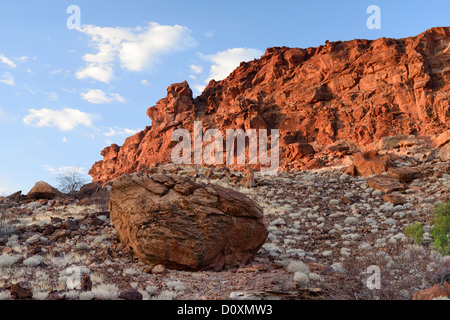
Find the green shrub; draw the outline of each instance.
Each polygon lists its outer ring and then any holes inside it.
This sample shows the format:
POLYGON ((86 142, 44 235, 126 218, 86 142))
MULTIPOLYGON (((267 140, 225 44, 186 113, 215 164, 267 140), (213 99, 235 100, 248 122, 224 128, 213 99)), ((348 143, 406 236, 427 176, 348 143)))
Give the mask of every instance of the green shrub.
POLYGON ((450 202, 446 202, 448 203, 438 205, 434 212, 436 216, 434 226, 431 231, 434 243, 434 247, 440 252, 444 255, 450 255, 450 240, 449 236, 450 228, 450 202))
POLYGON ((423 227, 421 223, 417 223, 414 225, 412 225, 405 228, 405 234, 407 235, 408 239, 412 240, 415 244, 419 245, 422 243, 424 234, 425 232, 423 227))

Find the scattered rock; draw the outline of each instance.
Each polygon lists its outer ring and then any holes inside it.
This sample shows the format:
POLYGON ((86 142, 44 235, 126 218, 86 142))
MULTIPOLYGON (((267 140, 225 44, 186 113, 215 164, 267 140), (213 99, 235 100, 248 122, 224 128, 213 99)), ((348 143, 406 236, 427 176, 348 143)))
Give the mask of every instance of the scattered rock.
POLYGON ((19 192, 16 192, 6 197, 6 199, 14 201, 19 201, 22 195, 22 191, 17 191, 19 192))
POLYGON ((391 177, 397 179, 401 182, 406 183, 408 183, 418 178, 421 174, 421 172, 419 168, 389 168, 387 172, 389 177, 391 177))
POLYGON ((382 175, 376 175, 378 176, 374 176, 367 179, 367 185, 371 188, 379 190, 387 194, 392 193, 396 191, 403 191, 405 190, 405 186, 401 183, 400 184, 399 180, 394 178, 382 175))
POLYGON ((387 202, 389 202, 395 205, 402 205, 407 203, 407 201, 405 197, 399 194, 387 194, 383 196, 383 200, 387 202))
POLYGON ((396 135, 394 136, 390 136, 382 138, 379 143, 379 149, 382 150, 390 150, 394 148, 401 142, 405 140, 411 139, 415 138, 415 136, 409 135, 396 135))
POLYGON ((138 291, 134 289, 130 289, 120 293, 119 298, 119 299, 128 300, 143 300, 143 298, 142 294, 138 291))
POLYGON ((248 188, 252 188, 256 185, 255 176, 253 172, 250 168, 247 168, 245 173, 245 177, 241 180, 241 184, 245 187, 248 188))
POLYGON ((155 266, 151 269, 151 273, 155 275, 164 275, 168 273, 168 272, 167 268, 163 265, 160 264, 155 266))
POLYGON ((81 291, 84 292, 88 292, 92 290, 92 282, 90 276, 85 274, 84 276, 83 274, 83 279, 81 285, 81 291))
POLYGON ((24 288, 19 284, 12 284, 9 289, 13 298, 16 300, 28 300, 32 298, 32 292, 31 288, 24 288))
POLYGON ((317 152, 315 150, 310 144, 298 143, 294 143, 289 145, 288 146, 286 160, 289 162, 297 161, 306 156, 313 155, 317 152))

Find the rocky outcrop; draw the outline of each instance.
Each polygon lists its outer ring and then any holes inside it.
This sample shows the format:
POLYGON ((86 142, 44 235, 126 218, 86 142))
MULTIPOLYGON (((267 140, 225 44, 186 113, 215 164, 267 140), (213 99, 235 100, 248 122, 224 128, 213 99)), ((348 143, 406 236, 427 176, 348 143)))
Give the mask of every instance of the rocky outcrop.
POLYGON ((400 39, 359 40, 331 42, 316 48, 269 48, 260 59, 241 64, 229 77, 222 81, 211 81, 202 94, 194 99, 189 85, 185 82, 172 85, 168 88, 166 97, 146 112, 153 122, 145 130, 127 139, 122 147, 113 145, 102 151, 104 159, 93 166, 89 173, 95 181, 106 182, 123 174, 136 172, 156 164, 170 162, 171 149, 177 144, 170 140, 174 129, 183 128, 193 132, 194 121, 203 121, 203 129, 280 129, 281 164, 286 161, 286 153, 291 144, 314 143, 318 145, 329 145, 338 140, 347 140, 359 146, 378 142, 381 138, 394 135, 425 135, 440 134, 450 128, 450 27, 441 27, 431 29, 415 37, 400 39))
POLYGON ((431 288, 426 290, 420 291, 415 293, 413 297, 413 300, 424 300, 445 299, 450 299, 450 285, 446 282, 443 283, 445 284, 438 284, 431 288))
POLYGON ((351 175, 359 176, 363 176, 367 177, 373 175, 380 175, 385 172, 390 168, 395 166, 394 162, 386 155, 379 155, 376 150, 372 150, 365 152, 356 154, 354 157, 353 162, 345 171, 347 173, 351 175))
POLYGON ((27 196, 28 199, 36 200, 43 199, 47 199, 49 200, 54 199, 58 197, 62 197, 63 195, 61 192, 47 183, 42 181, 36 183, 34 187, 30 190, 27 196))
POLYGON ((245 265, 255 256, 266 240, 268 232, 263 223, 263 211, 257 204, 238 192, 215 185, 198 184, 187 178, 176 175, 169 176, 162 174, 147 175, 138 173, 133 175, 123 175, 112 183, 110 203, 111 219, 117 231, 119 239, 137 255, 142 262, 152 265, 161 264, 171 269, 195 271, 204 270, 220 270, 225 266, 245 265))

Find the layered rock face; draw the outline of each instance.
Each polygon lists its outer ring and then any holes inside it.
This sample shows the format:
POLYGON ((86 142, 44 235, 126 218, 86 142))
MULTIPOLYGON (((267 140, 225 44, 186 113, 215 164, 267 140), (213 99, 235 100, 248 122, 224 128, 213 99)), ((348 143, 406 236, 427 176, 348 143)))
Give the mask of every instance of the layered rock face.
POLYGON ((171 162, 171 152, 176 143, 171 141, 173 130, 181 128, 193 131, 194 121, 203 121, 203 129, 218 129, 224 132, 228 129, 280 129, 280 152, 282 163, 293 144, 315 143, 319 145, 329 145, 338 140, 348 140, 359 146, 370 144, 390 135, 426 135, 442 133, 450 128, 450 27, 432 28, 418 36, 401 39, 355 40, 343 42, 329 42, 317 48, 270 48, 260 59, 241 64, 229 77, 219 82, 211 81, 200 97, 194 98, 187 82, 170 85, 167 96, 146 112, 153 124, 134 136, 127 139, 122 147, 114 145, 103 150, 104 159, 93 166, 89 173, 95 181, 105 182, 126 173, 132 173, 156 164, 171 162))
POLYGON ((161 264, 172 269, 195 271, 204 270, 220 270, 225 266, 245 265, 252 260, 267 239, 268 232, 263 223, 263 211, 257 204, 242 194, 216 185, 205 185, 196 183, 190 179, 175 175, 156 174, 152 175, 138 173, 131 175, 123 175, 112 183, 110 202, 111 219, 122 243, 131 248, 140 260, 151 265, 161 264))

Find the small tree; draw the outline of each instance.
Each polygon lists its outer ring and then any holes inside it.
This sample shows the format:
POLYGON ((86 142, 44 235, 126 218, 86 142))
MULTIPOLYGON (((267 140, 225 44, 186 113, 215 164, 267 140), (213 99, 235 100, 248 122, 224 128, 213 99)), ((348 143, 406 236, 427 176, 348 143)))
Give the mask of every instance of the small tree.
POLYGON ((77 168, 71 169, 73 170, 63 172, 56 178, 59 183, 59 190, 69 195, 73 195, 80 190, 80 188, 88 182, 86 178, 84 178, 81 169, 77 168))
POLYGON ((419 245, 423 242, 423 238, 425 233, 424 229, 421 223, 417 223, 414 225, 412 225, 405 228, 405 234, 407 235, 408 239, 412 240, 415 244, 419 245))
POLYGON ((444 255, 450 255, 450 240, 449 236, 450 230, 450 202, 443 204, 439 204, 434 212, 436 216, 433 229, 432 230, 432 235, 434 242, 434 247, 440 252, 444 255))

